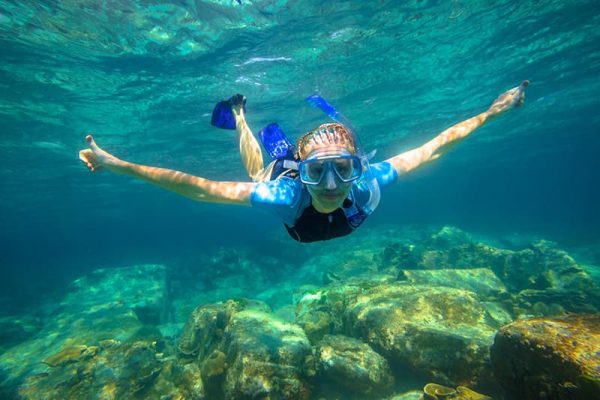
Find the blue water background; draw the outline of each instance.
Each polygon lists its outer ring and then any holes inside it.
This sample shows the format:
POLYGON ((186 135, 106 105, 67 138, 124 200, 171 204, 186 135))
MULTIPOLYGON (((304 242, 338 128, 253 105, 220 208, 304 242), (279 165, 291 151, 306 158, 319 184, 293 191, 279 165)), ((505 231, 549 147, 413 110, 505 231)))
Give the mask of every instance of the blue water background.
POLYGON ((71 280, 95 268, 177 260, 224 246, 248 248, 256 255, 294 253, 298 245, 284 238, 280 222, 250 208, 197 203, 122 176, 90 173, 76 158, 86 133, 93 132, 99 145, 127 160, 186 171, 212 179, 247 180, 237 150, 235 133, 210 127, 210 112, 215 102, 238 92, 248 96, 248 121, 255 131, 275 120, 293 138, 326 120, 302 100, 317 91, 330 100, 354 123, 367 150, 376 149, 378 161, 420 145, 454 123, 484 111, 498 94, 529 78, 526 106, 490 123, 439 160, 406 177, 385 193, 379 209, 365 225, 369 227, 410 224, 455 225, 468 231, 492 235, 535 234, 569 245, 600 244, 599 150, 600 146, 600 8, 596 1, 263 1, 176 1, 170 2, 0 1, 0 6, 0 261, 0 294, 6 308, 35 304, 60 291, 71 280))

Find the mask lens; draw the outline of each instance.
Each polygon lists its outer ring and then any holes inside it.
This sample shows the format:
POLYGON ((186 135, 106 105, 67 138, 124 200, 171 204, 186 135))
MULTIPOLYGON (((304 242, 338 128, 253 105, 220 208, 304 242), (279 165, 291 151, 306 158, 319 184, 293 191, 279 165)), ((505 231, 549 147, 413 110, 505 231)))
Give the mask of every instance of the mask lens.
POLYGON ((327 170, 331 168, 340 179, 344 182, 350 182, 360 177, 362 169, 359 157, 353 156, 349 157, 344 156, 336 158, 319 160, 318 159, 305 161, 299 165, 301 181, 307 184, 319 184, 327 170))
POLYGON ((314 161, 316 162, 311 162, 306 164, 306 175, 310 181, 317 182, 321 180, 325 167, 324 162, 322 161, 314 161))
POLYGON ((324 173, 325 169, 324 161, 318 160, 309 160, 301 163, 299 167, 300 171, 301 180, 305 183, 310 184, 318 184, 321 180, 324 173))
POLYGON ((347 158, 340 158, 331 161, 338 176, 344 181, 352 178, 353 172, 353 167, 352 160, 347 158))

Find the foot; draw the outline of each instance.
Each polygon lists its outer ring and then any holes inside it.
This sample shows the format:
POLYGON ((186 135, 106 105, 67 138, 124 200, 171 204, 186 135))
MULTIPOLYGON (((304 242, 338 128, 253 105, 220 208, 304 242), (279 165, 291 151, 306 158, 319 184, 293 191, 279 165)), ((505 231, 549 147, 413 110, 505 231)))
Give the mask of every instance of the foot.
POLYGON ((488 114, 491 116, 495 116, 505 112, 515 107, 519 107, 524 104, 525 96, 525 88, 529 85, 529 81, 525 79, 520 85, 505 92, 498 96, 488 110, 488 114))
POLYGON ((247 98, 241 94, 237 94, 233 96, 228 100, 230 102, 232 111, 237 122, 239 118, 244 119, 245 117, 245 113, 246 109, 245 107, 247 98))
POLYGON ((90 148, 79 151, 79 157, 81 161, 85 163, 88 168, 93 172, 97 172, 105 167, 109 168, 116 165, 119 161, 118 159, 109 153, 101 149, 95 142, 91 135, 87 135, 86 140, 90 148))

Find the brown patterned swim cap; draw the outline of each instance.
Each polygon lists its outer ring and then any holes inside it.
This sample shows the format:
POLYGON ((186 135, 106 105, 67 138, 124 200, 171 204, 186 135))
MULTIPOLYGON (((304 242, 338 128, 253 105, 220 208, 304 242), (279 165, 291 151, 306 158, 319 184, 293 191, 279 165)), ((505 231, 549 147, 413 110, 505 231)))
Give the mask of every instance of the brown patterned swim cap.
POLYGON ((326 149, 332 145, 345 148, 347 150, 352 154, 356 154, 356 145, 353 137, 346 127, 338 123, 321 124, 318 128, 303 135, 298 142, 298 154, 301 160, 305 160, 310 153, 317 149, 326 149))

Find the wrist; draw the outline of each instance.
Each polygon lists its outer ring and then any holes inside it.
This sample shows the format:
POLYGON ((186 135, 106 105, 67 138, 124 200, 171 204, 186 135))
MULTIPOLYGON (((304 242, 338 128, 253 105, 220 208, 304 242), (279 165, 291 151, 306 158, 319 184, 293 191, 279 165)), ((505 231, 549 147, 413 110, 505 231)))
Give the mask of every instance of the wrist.
POLYGON ((125 161, 119 159, 115 157, 110 157, 103 162, 103 166, 105 167, 112 172, 119 173, 123 173, 127 170, 129 163, 125 161))

